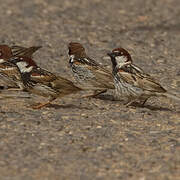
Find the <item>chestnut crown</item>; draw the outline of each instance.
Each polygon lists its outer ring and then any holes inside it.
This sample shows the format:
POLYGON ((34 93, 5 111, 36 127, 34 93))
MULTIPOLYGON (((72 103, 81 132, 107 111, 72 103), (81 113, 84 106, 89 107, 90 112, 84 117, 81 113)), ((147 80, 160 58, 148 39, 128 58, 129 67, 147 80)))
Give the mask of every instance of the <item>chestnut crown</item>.
POLYGON ((86 57, 86 54, 85 49, 80 43, 74 42, 70 42, 68 46, 69 51, 69 55, 73 55, 78 58, 85 57, 86 57))
POLYGON ((12 53, 11 48, 9 46, 5 45, 0 45, 0 58, 3 59, 7 60, 8 59, 12 57, 13 56, 12 53))

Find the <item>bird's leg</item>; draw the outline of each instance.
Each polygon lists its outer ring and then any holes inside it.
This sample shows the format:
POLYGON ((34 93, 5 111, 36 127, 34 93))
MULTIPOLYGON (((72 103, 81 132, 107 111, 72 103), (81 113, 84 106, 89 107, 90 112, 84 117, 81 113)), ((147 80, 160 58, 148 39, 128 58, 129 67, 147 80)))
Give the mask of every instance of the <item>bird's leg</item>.
POLYGON ((41 103, 37 105, 33 105, 32 108, 35 109, 41 109, 41 108, 46 106, 50 104, 50 103, 56 99, 55 97, 52 97, 49 101, 45 103, 41 103))
POLYGON ((11 87, 6 89, 9 91, 22 91, 24 89, 20 88, 15 88, 11 87))
POLYGON ((125 106, 128 107, 131 105, 132 105, 132 102, 133 104, 136 100, 136 98, 128 98, 128 100, 126 104, 125 102, 125 106))
MULTIPOLYGON (((136 101, 138 99, 132 99, 128 101, 126 105, 127 108, 129 106, 136 101)), ((144 105, 148 99, 150 97, 142 99, 141 100, 140 102, 141 106, 145 106, 144 105)))
POLYGON ((143 107, 144 105, 148 99, 147 97, 146 100, 145 98, 142 102, 141 100, 142 103, 141 104, 143 107))
POLYGON ((90 95, 87 95, 81 97, 83 98, 94 98, 99 95, 106 92, 107 90, 106 88, 105 90, 99 91, 94 91, 94 93, 90 95))
POLYGON ((94 97, 95 97, 103 93, 107 92, 107 89, 100 91, 94 91, 94 97))
POLYGON ((134 99, 133 101, 129 101, 131 102, 127 101, 129 102, 124 105, 127 107, 129 107, 134 101, 135 103, 134 99))

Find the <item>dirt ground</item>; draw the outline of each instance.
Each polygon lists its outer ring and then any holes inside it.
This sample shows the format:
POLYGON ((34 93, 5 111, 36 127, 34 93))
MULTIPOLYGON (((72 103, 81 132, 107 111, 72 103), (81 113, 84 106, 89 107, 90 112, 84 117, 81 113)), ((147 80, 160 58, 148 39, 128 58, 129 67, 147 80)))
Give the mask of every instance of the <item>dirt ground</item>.
MULTIPOLYGON (((180 103, 164 98, 151 98, 144 107, 132 107, 126 108, 121 101, 112 101, 111 93, 100 96, 96 99, 80 99, 79 94, 56 100, 51 106, 38 110, 33 110, 29 107, 32 103, 47 100, 33 95, 29 98, 0 98, 0 180, 109 180, 113 179, 132 180, 177 180, 180 174, 180 103)), ((114 48, 121 46, 129 50, 135 63, 158 79, 165 88, 180 96, 180 0, 135 0, 131 1, 123 0, 75 0, 33 0, 29 1, 17 0, 1 0, 0 21, 0 43, 4 44, 25 46, 40 45, 44 46, 34 56, 35 61, 42 67, 69 79, 73 79, 68 66, 67 45, 70 41, 81 42, 86 48, 89 56, 111 68, 111 61, 105 57, 106 53, 114 48)), ((27 93, 11 91, 11 94, 19 96, 27 93)), ((1 91, 1 95, 6 92, 1 91)))

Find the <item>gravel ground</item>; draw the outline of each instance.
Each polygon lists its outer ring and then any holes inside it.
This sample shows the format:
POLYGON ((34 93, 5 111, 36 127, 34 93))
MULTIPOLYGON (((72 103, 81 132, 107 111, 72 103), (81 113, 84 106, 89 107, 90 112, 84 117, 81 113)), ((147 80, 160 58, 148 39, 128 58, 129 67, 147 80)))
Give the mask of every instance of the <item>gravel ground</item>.
MULTIPOLYGON (((39 110, 32 110, 28 105, 40 101, 45 101, 44 98, 33 96, 29 98, 1 98, 0 113, 0 180, 59 180, 74 179, 89 180, 93 179, 104 180, 116 179, 161 180, 177 180, 180 175, 180 148, 179 144, 180 136, 180 103, 164 98, 151 98, 144 107, 132 107, 126 108, 121 101, 112 101, 111 96, 107 94, 95 99, 79 99, 79 95, 71 96, 56 100, 53 105, 39 110)), ((33 0, 29 1, 17 0, 0 0, 1 4, 0 19, 0 43, 4 44, 25 46, 42 45, 42 49, 33 57, 40 66, 70 79, 72 78, 68 65, 67 44, 71 41, 79 41, 86 47, 89 56, 111 68, 111 62, 104 57, 106 52, 116 47, 121 46, 129 50, 135 63, 158 79, 165 88, 180 95, 180 4, 180 0, 134 0, 130 1, 124 0, 95 0, 91 1, 85 0, 68 1, 62 0, 33 0)), ((12 91, 11 94, 19 96, 25 93, 12 91)))

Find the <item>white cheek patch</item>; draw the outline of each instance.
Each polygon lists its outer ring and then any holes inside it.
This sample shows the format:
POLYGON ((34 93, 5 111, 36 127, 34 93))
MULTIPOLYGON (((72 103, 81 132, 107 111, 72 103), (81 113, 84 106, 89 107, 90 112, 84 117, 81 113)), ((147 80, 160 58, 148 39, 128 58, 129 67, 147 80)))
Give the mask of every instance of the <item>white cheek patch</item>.
POLYGON ((4 59, 0 59, 0 63, 4 63, 6 61, 4 59))
POLYGON ((115 57, 117 64, 122 64, 126 62, 127 61, 127 57, 123 56, 117 56, 115 57))
POLYGON ((86 58, 83 59, 87 62, 88 62, 90 61, 86 58))
POLYGON ((21 62, 17 62, 16 64, 21 72, 23 73, 32 71, 33 67, 31 66, 27 68, 26 66, 28 65, 26 62, 22 61, 21 62))
POLYGON ((120 68, 121 68, 125 65, 127 61, 127 57, 123 56, 116 56, 115 58, 117 63, 117 67, 120 68))
POLYGON ((71 55, 69 56, 70 60, 69 58, 69 63, 73 63, 74 61, 74 55, 71 55))

